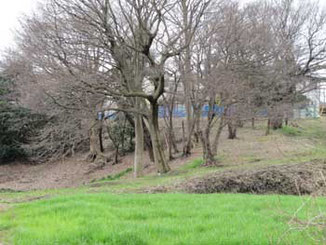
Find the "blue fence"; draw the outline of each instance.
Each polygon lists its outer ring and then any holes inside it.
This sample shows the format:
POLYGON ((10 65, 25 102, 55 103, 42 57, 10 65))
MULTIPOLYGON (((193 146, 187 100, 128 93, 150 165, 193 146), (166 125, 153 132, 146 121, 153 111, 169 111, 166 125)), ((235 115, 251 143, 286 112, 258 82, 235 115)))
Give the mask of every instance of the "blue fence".
MULTIPOLYGON (((173 109, 172 116, 178 118, 182 118, 186 117, 187 114, 185 106, 180 104, 181 105, 176 105, 173 109)), ((169 111, 167 107, 161 106, 159 108, 159 116, 160 118, 167 117, 169 113, 169 111)), ((224 107, 223 107, 215 105, 214 106, 213 108, 215 113, 220 116, 223 112, 224 111, 224 107)), ((209 107, 209 105, 204 105, 202 108, 202 116, 205 117, 208 115, 209 107)))
MULTIPOLYGON (((185 105, 179 104, 173 108, 173 110, 172 114, 174 118, 185 118, 187 114, 185 105)), ((107 111, 103 112, 99 112, 97 116, 99 120, 105 119, 114 118, 117 112, 115 111, 107 111)), ((169 112, 168 108, 164 106, 160 106, 159 109, 159 118, 161 118, 168 117, 169 113, 169 112)), ((224 107, 215 105, 214 106, 213 108, 215 113, 219 116, 221 116, 224 111, 224 107)), ((209 105, 205 104, 202 108, 201 112, 202 117, 207 117, 209 110, 209 105)), ((255 113, 258 116, 267 116, 268 113, 266 109, 263 109, 255 113)), ((231 114, 231 115, 236 112, 236 108, 234 107, 230 107, 227 114, 231 114)))

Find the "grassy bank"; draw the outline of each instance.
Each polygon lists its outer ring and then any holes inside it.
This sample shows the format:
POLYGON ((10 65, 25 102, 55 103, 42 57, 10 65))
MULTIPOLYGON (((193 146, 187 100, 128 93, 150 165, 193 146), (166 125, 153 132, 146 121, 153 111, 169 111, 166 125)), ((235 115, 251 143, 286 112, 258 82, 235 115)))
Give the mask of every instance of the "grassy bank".
MULTIPOLYGON (((102 193, 82 194, 58 197, 48 200, 41 200, 17 205, 0 216, 0 229, 7 234, 7 242, 20 245, 41 244, 140 244, 257 244, 315 244, 304 232, 295 231, 288 232, 290 216, 303 202, 303 198, 290 196, 264 196, 224 194, 203 195, 181 194, 157 194, 153 195, 139 194, 118 195, 102 193)), ((308 213, 306 208, 300 211, 299 216, 303 217, 308 213)), ((326 202, 321 200, 318 205, 322 208, 326 208, 326 202)))

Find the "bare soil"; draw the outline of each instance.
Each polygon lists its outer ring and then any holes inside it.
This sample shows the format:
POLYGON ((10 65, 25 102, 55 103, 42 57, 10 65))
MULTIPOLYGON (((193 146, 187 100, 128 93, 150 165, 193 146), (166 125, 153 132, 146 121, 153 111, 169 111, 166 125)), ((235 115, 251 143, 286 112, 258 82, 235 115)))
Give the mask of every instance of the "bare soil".
POLYGON ((132 166, 132 155, 129 155, 123 158, 120 163, 115 165, 107 164, 104 166, 99 166, 85 161, 85 155, 59 161, 49 162, 37 165, 32 165, 24 163, 19 163, 4 165, 0 165, 0 190, 11 190, 20 191, 39 189, 48 189, 59 188, 74 187, 89 183, 94 180, 100 179, 122 171, 132 166))
MULTIPOLYGON (((83 155, 59 161, 49 162, 37 165, 33 165, 23 162, 5 165, 0 165, 0 192, 4 191, 8 192, 13 191, 22 191, 63 188, 76 187, 93 182, 93 181, 112 176, 125 170, 133 167, 133 154, 131 154, 121 157, 119 163, 115 165, 109 163, 103 166, 92 163, 86 162, 86 155, 83 155)), ((190 161, 199 157, 201 152, 195 150, 191 156, 187 158, 179 157, 170 162, 171 169, 175 169, 181 166, 186 162, 190 161)), ((156 169, 154 165, 148 158, 147 153, 145 153, 145 164, 144 175, 156 175, 156 169)), ((132 173, 130 173, 122 178, 133 178, 132 173)))

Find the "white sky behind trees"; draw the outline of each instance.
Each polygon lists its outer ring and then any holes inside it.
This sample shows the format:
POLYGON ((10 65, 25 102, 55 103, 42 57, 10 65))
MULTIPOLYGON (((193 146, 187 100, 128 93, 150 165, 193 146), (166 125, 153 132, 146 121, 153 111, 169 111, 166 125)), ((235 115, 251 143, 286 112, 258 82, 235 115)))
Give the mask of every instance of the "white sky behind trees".
MULTIPOLYGON (((14 32, 19 26, 19 18, 24 14, 28 14, 32 13, 32 11, 36 9, 38 2, 42 2, 44 0, 0 0, 0 52, 5 50, 8 47, 12 47, 14 43, 14 32)), ((320 4, 326 6, 326 0, 320 0, 320 4)), ((252 1, 250 0, 240 0, 242 3, 252 1)))
POLYGON ((19 18, 24 14, 30 14, 36 7, 39 0, 0 0, 0 51, 3 51, 7 47, 13 46, 14 40, 14 31, 18 28, 19 24, 19 18))

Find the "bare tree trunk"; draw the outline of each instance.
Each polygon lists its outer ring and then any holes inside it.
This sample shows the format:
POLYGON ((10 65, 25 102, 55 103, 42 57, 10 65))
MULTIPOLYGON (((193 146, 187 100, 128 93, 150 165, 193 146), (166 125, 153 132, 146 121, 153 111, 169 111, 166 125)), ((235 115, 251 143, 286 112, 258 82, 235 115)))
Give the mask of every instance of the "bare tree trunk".
POLYGON ((219 122, 217 133, 216 133, 212 147, 212 151, 213 155, 217 155, 217 152, 219 144, 219 140, 223 130, 224 126, 225 126, 224 121, 224 115, 222 115, 219 122))
MULTIPOLYGON (((149 157, 151 162, 155 162, 154 157, 152 143, 149 130, 146 126, 143 120, 144 139, 144 143, 148 152, 149 157)), ((135 123, 132 117, 129 113, 125 113, 126 118, 130 124, 135 130, 135 123)))
POLYGON ((255 119, 253 116, 251 120, 251 125, 252 129, 255 129, 255 119))
POLYGON ((195 110, 195 116, 194 121, 196 122, 194 122, 196 126, 194 127, 196 128, 194 134, 196 144, 197 142, 198 144, 200 140, 199 131, 200 133, 201 115, 201 107, 195 110))
POLYGON ((214 160, 214 155, 212 151, 209 137, 210 133, 210 127, 206 127, 205 131, 204 129, 204 134, 201 130, 199 133, 200 138, 201 138, 203 149, 203 157, 204 165, 207 166, 215 165, 216 163, 215 158, 214 160))
POLYGON ((101 141, 100 137, 102 128, 103 126, 103 122, 100 120, 96 120, 89 131, 90 143, 90 152, 88 155, 86 160, 91 162, 98 161, 96 162, 100 162, 104 165, 107 161, 108 163, 109 159, 103 155, 101 147, 101 141))
POLYGON ((172 132, 172 144, 174 152, 175 153, 179 153, 179 150, 176 143, 176 137, 174 132, 172 132))
POLYGON ((270 128, 271 124, 270 121, 271 123, 270 118, 268 118, 267 122, 266 133, 265 134, 266 136, 270 134, 270 128))
POLYGON ((135 146, 134 165, 134 176, 135 178, 140 177, 143 175, 143 171, 144 153, 144 133, 142 116, 140 115, 135 115, 135 146))
POLYGON ((227 125, 228 125, 228 139, 236 139, 237 135, 237 126, 235 122, 234 123, 234 119, 230 119, 230 120, 227 125))
POLYGON ((104 151, 103 140, 102 134, 103 130, 102 124, 100 128, 99 128, 98 132, 99 136, 98 134, 99 140, 100 150, 103 154, 104 151))
POLYGON ((117 147, 115 151, 114 160, 113 166, 114 165, 118 164, 119 160, 119 148, 117 147))
POLYGON ((209 110, 207 118, 207 122, 204 131, 199 131, 199 134, 202 142, 203 148, 203 155, 204 165, 207 166, 215 165, 216 163, 212 149, 210 141, 210 137, 212 124, 215 116, 214 111, 214 98, 213 95, 210 99, 209 104, 209 110))
MULTIPOLYGON (((185 145, 183 149, 183 155, 185 156, 189 156, 191 153, 192 143, 191 145, 191 140, 193 132, 192 127, 193 129, 192 123, 193 125, 192 108, 191 103, 191 99, 187 97, 190 97, 190 95, 186 96, 186 103, 185 108, 186 106, 187 120, 187 131, 185 145)), ((190 89, 185 89, 185 94, 189 94, 190 92, 187 91, 190 89)), ((188 86, 187 84, 186 86, 188 86)))
POLYGON ((149 129, 146 127, 144 123, 143 124, 144 132, 144 136, 145 144, 148 154, 149 158, 151 162, 155 162, 154 154, 153 151, 153 147, 151 138, 149 129))
POLYGON ((121 134, 122 138, 121 147, 123 155, 125 154, 125 136, 126 126, 127 120, 125 117, 124 121, 122 135, 121 134))
POLYGON ((191 150, 193 146, 192 143, 192 137, 195 125, 193 122, 191 125, 190 131, 188 130, 186 139, 185 144, 183 148, 183 156, 187 157, 187 156, 191 155, 191 150))
POLYGON ((184 150, 186 146, 186 140, 185 125, 183 119, 182 121, 182 137, 183 151, 183 156, 185 154, 184 150))
POLYGON ((151 105, 151 114, 149 126, 150 126, 150 132, 152 141, 154 157, 155 158, 155 162, 158 172, 161 174, 168 172, 170 169, 166 160, 164 151, 160 137, 159 127, 158 118, 158 106, 157 102, 152 102, 151 105))
MULTIPOLYGON (((186 143, 183 148, 183 156, 188 156, 191 154, 192 144, 192 137, 194 129, 194 120, 193 115, 192 100, 193 82, 191 76, 191 50, 190 46, 191 38, 191 34, 189 29, 185 29, 184 34, 184 38, 183 42, 188 44, 185 50, 184 55, 183 74, 183 79, 185 98, 185 102, 187 122, 187 128, 186 143)), ((184 27, 190 26, 189 19, 189 8, 187 0, 181 0, 182 11, 183 19, 183 23, 184 27)))
MULTIPOLYGON (((175 142, 175 137, 174 133, 173 120, 174 100, 174 96, 171 103, 171 104, 168 108, 169 113, 168 114, 168 124, 166 137, 167 139, 168 150, 169 160, 173 160, 172 147, 175 153, 179 152, 177 146, 175 142)), ((174 92, 175 94, 176 92, 176 88, 174 92)), ((177 89, 177 86, 176 87, 177 89)))
POLYGON ((173 160, 172 149, 172 147, 169 141, 169 133, 170 132, 166 131, 162 134, 164 134, 165 144, 168 151, 168 157, 169 161, 172 160, 173 160))

